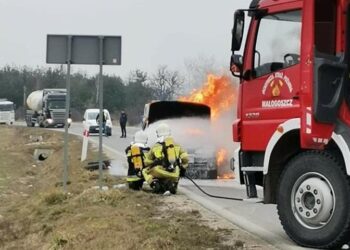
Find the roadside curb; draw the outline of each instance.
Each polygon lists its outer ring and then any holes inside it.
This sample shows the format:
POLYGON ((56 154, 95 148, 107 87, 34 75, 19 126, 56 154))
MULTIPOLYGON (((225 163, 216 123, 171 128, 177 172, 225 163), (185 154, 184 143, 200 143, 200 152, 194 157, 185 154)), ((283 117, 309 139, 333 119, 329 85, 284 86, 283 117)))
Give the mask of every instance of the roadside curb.
POLYGON ((184 187, 179 186, 179 191, 181 192, 191 199, 195 201, 212 212, 222 217, 235 225, 248 232, 256 236, 269 243, 273 246, 280 249, 292 250, 307 249, 301 247, 289 244, 295 244, 288 238, 284 238, 280 237, 280 239, 276 239, 276 234, 272 233, 265 229, 236 214, 233 217, 232 213, 210 201, 200 196, 195 194, 184 187), (291 243, 283 243, 287 241, 291 243))

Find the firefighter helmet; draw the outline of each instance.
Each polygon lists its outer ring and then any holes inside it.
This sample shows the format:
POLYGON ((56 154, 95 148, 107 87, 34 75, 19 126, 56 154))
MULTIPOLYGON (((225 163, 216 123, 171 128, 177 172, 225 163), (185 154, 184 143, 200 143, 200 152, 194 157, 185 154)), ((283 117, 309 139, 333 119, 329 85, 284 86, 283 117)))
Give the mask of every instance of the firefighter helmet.
POLYGON ((135 143, 139 143, 146 144, 148 139, 148 135, 143 131, 137 131, 134 136, 134 141, 135 143))
POLYGON ((158 137, 166 136, 170 136, 171 135, 171 131, 170 128, 167 124, 163 123, 162 123, 157 127, 156 132, 158 137))

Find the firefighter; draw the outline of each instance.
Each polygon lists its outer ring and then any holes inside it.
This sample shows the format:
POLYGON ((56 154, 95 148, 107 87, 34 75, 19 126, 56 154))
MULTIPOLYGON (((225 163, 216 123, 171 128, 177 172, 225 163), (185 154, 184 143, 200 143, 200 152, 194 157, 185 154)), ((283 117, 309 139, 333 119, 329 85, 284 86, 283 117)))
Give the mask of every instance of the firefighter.
POLYGON ((168 191, 173 194, 175 194, 177 190, 177 187, 180 176, 184 176, 186 169, 188 165, 188 155, 186 151, 179 145, 175 143, 171 135, 171 130, 167 124, 162 123, 158 126, 156 130, 157 136, 157 142, 151 149, 147 154, 145 163, 146 167, 142 172, 145 180, 148 183, 155 193, 162 193, 168 191))
POLYGON ((143 131, 137 131, 134 136, 134 140, 125 150, 127 158, 128 164, 128 172, 127 181, 130 189, 139 190, 141 189, 143 184, 144 180, 142 173, 142 169, 144 168, 145 154, 151 149, 146 146, 148 138, 147 134, 143 131))

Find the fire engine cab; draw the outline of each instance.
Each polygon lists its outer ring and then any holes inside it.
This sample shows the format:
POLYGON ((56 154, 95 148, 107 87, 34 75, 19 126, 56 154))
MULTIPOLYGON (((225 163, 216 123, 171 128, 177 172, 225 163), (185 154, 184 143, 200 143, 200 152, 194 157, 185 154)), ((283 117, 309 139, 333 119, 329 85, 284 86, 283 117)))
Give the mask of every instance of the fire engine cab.
POLYGON ((290 238, 302 246, 321 248, 338 248, 350 241, 350 90, 349 67, 350 25, 349 0, 253 0, 248 9, 236 10, 234 17, 234 24, 232 32, 231 73, 240 79, 237 118, 233 125, 233 140, 240 143, 240 148, 235 152, 236 166, 241 182, 245 184, 248 197, 253 198, 257 196, 256 185, 263 186, 264 202, 277 204, 278 213, 283 227, 290 238), (250 16, 248 31, 244 34, 246 22, 250 16), (241 50, 242 39, 245 39, 245 47, 241 50))

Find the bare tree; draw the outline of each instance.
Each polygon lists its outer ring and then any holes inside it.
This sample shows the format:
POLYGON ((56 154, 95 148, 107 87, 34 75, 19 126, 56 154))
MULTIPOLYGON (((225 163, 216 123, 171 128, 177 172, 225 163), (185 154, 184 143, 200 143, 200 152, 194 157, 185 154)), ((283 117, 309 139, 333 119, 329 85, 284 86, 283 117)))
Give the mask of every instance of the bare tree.
POLYGON ((180 75, 178 71, 173 71, 169 70, 168 71, 167 66, 162 65, 164 66, 159 66, 159 67, 156 73, 150 79, 149 83, 149 87, 153 90, 154 98, 158 100, 172 100, 176 95, 180 93, 184 81, 183 79, 180 75))
POLYGON ((138 83, 142 85, 146 85, 147 79, 148 81, 148 77, 147 73, 139 69, 137 69, 135 70, 130 72, 128 77, 127 81, 129 84, 132 83, 138 83))

